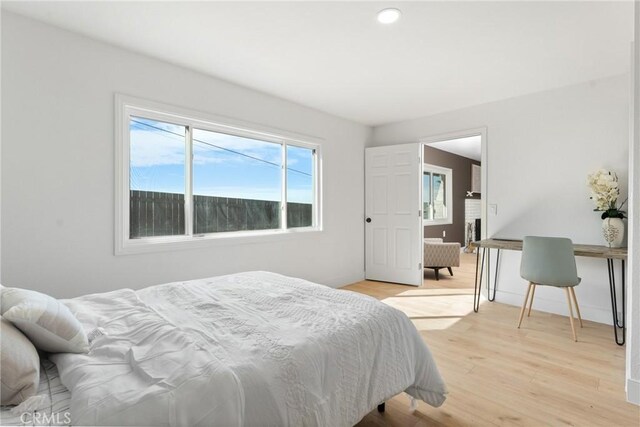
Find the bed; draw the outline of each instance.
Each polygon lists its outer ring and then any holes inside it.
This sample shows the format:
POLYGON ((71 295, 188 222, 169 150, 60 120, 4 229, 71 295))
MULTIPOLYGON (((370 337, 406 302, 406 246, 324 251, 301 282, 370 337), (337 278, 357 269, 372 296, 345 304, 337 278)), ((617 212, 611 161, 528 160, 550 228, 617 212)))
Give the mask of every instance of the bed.
POLYGON ((67 388, 61 383, 56 365, 47 358, 41 358, 40 380, 36 396, 41 397, 39 404, 27 411, 22 412, 13 410, 16 407, 6 406, 2 406, 0 412, 0 425, 4 426, 9 425, 31 426, 40 425, 69 425, 71 421, 70 412, 70 401, 71 395, 67 388))
POLYGON ((154 286, 136 291, 128 289, 84 296, 64 301, 89 333, 94 335, 89 354, 60 353, 49 356, 57 367, 62 382, 71 392, 69 403, 72 425, 188 425, 235 426, 351 426, 386 400, 403 391, 434 406, 440 406, 445 400, 446 388, 430 352, 410 320, 401 312, 370 297, 268 272, 248 272, 239 274, 154 286))

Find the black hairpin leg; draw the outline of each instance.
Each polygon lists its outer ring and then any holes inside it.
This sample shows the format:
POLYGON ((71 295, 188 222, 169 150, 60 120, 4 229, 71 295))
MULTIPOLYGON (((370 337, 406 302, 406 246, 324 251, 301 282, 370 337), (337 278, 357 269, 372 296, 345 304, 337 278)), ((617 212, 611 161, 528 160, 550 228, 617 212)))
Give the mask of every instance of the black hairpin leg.
POLYGON ((385 402, 382 403, 377 406, 377 409, 379 413, 384 413, 385 411, 385 402))
POLYGON ((487 289, 487 298, 489 301, 491 297, 490 290, 490 283, 491 275, 490 268, 491 262, 490 260, 491 250, 489 247, 487 250, 487 281, 486 285, 487 289))
POLYGON ((618 345, 625 345, 625 339, 626 328, 625 324, 626 306, 625 297, 625 261, 621 259, 621 287, 622 285, 621 294, 622 298, 621 305, 621 319, 618 315, 618 309, 615 278, 615 269, 614 260, 608 257, 607 261, 611 299, 613 323, 614 334, 615 340, 618 345), (621 329, 620 337, 619 339, 618 329, 621 329))
POLYGON ((490 269, 490 250, 487 257, 487 299, 491 302, 495 301, 497 285, 498 270, 501 250, 498 247, 497 251, 496 260, 495 272, 493 286, 493 292, 491 292, 490 287, 490 279, 491 277, 489 267, 490 269))
POLYGON ((478 246, 477 250, 476 265, 476 270, 474 286, 474 298, 473 302, 474 306, 474 313, 479 311, 481 287, 482 278, 483 274, 484 260, 485 252, 485 248, 478 246), (480 263, 480 251, 482 248, 482 260, 480 263), (478 267, 480 267, 480 273, 478 276, 478 267))
POLYGON ((474 285, 473 306, 474 312, 478 312, 478 307, 476 304, 477 291, 478 281, 479 256, 480 254, 480 246, 475 249, 477 250, 476 255, 476 265, 475 274, 474 285))

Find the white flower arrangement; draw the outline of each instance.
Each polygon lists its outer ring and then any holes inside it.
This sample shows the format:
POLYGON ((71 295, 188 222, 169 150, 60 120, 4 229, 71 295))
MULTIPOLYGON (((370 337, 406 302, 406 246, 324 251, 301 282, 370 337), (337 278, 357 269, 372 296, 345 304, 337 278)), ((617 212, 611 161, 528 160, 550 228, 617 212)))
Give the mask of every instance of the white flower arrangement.
POLYGON ((603 211, 602 220, 608 217, 615 218, 624 218, 625 212, 621 210, 626 200, 618 208, 617 203, 620 192, 618 178, 616 174, 605 169, 600 169, 587 176, 587 184, 591 192, 591 198, 594 202, 595 206, 595 211, 603 211))

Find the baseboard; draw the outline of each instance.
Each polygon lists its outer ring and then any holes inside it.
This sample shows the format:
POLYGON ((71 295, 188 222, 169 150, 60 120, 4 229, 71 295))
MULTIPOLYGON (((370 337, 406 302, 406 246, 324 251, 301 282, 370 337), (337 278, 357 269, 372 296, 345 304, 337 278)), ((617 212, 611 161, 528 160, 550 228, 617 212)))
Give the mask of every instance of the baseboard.
POLYGON ((627 380, 626 392, 627 396, 627 401, 636 405, 640 406, 640 381, 629 378, 627 380))
POLYGON ((351 284, 365 280, 365 275, 364 271, 360 272, 342 276, 330 278, 319 282, 325 285, 329 286, 333 288, 339 288, 351 284))
MULTIPOLYGON (((540 297, 536 294, 533 305, 533 309, 545 312, 568 316, 568 310, 566 302, 563 295, 557 300, 552 300, 540 297)), ((597 307, 580 304, 581 315, 583 319, 605 324, 612 325, 612 316, 611 311, 597 307)), ((514 306, 521 307, 524 300, 524 294, 515 293, 506 291, 501 291, 499 288, 496 292, 496 301, 514 306)))

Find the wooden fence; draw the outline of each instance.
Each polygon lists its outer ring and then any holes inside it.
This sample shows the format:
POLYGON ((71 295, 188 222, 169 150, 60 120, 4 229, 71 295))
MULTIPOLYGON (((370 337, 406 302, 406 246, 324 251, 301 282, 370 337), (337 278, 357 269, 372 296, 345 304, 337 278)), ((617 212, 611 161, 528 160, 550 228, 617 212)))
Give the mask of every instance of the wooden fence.
MULTIPOLYGON (((255 230, 276 229, 280 227, 280 202, 194 195, 193 219, 194 223, 194 234, 199 234, 247 230, 255 230)), ((141 191, 131 190, 130 195, 130 238, 137 238, 155 236, 178 235, 185 234, 184 209, 184 195, 169 193, 141 191)), ((287 203, 287 222, 289 228, 312 226, 312 204, 287 203)))

